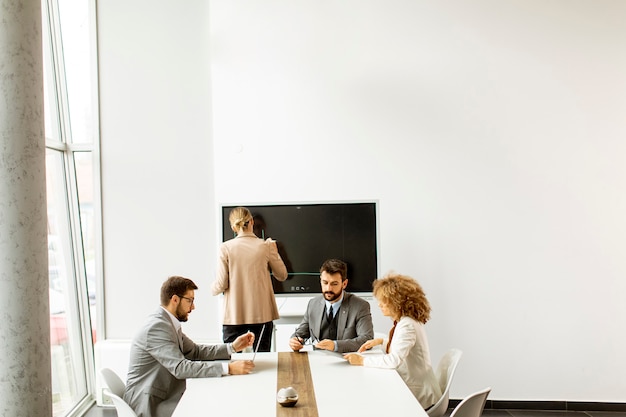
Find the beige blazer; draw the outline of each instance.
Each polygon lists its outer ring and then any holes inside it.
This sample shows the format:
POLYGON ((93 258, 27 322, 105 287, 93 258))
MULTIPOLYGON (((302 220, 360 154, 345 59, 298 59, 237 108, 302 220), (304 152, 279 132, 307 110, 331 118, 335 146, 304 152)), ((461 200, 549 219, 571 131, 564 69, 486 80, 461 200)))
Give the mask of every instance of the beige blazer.
MULTIPOLYGON (((429 349, 424 325, 409 317, 402 317, 396 326, 388 354, 380 355, 364 355, 364 366, 396 369, 399 374, 420 403, 424 409, 434 404, 442 395, 440 387, 431 365, 429 349)), ((383 340, 383 349, 387 344, 387 340, 383 340)))
POLYGON ((228 325, 255 324, 268 322, 280 318, 274 294, 269 270, 280 281, 286 280, 288 276, 286 267, 280 256, 275 242, 268 239, 264 241, 252 233, 243 233, 224 243, 220 246, 218 257, 216 279, 212 287, 212 295, 224 294, 224 311, 223 324, 228 325))

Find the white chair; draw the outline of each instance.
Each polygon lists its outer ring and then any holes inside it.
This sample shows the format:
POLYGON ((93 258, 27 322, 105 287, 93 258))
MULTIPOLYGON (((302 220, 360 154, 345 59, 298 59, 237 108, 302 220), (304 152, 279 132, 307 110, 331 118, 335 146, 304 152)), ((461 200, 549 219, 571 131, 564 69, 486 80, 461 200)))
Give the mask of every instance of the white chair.
POLYGON ((440 398, 431 408, 427 410, 428 417, 442 417, 446 412, 448 408, 450 387, 458 364, 462 355, 462 351, 454 348, 446 352, 439 362, 436 371, 436 376, 439 383, 442 394, 440 398))
POLYGON ((100 371, 101 376, 102 376, 105 383, 111 392, 119 397, 123 397, 124 392, 125 388, 125 384, 122 380, 114 371, 109 368, 102 368, 100 371))
POLYGON ((491 390, 490 386, 482 390, 472 394, 466 397, 455 407, 450 416, 451 417, 481 417, 486 401, 487 397, 491 390))
POLYGON ((133 409, 123 400, 123 396, 125 388, 125 384, 124 383, 115 372, 108 368, 102 368, 100 372, 107 387, 103 389, 103 393, 111 399, 117 411, 118 417, 137 417, 137 416, 133 409))

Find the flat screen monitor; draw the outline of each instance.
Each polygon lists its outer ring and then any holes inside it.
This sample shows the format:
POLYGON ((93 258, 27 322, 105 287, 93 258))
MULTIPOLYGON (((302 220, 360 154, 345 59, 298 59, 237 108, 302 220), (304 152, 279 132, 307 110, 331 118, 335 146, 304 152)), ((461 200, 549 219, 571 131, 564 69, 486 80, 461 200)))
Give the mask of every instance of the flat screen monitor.
MULTIPOLYGON (((272 277, 274 292, 278 294, 320 294, 319 268, 326 259, 335 258, 343 260, 348 266, 348 280, 347 291, 357 293, 372 293, 372 283, 377 277, 377 215, 375 201, 353 203, 246 205, 254 217, 254 232, 260 238, 265 239, 269 237, 277 241, 277 247, 289 273, 288 278, 281 282, 272 277)), ((229 213, 236 205, 222 206, 223 242, 236 237, 229 224, 229 213)))

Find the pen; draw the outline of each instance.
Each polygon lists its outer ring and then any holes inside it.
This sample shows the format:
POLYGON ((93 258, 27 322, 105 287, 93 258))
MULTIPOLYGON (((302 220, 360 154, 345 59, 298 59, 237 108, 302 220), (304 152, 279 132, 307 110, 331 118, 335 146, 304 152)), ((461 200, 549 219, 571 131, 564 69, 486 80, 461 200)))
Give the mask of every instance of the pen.
POLYGON ((262 328, 260 333, 259 340, 253 354, 252 361, 254 362, 256 355, 257 352, 260 345, 261 339, 263 335, 265 328, 265 323, 262 328))

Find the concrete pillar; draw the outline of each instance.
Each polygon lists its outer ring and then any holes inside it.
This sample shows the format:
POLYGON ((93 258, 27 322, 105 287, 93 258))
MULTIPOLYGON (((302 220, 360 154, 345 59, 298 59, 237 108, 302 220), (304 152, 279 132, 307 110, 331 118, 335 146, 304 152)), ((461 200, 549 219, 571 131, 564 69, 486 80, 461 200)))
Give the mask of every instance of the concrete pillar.
POLYGON ((0 0, 0 401, 0 417, 52 417, 47 242, 47 222, 45 168, 41 0, 0 0))

